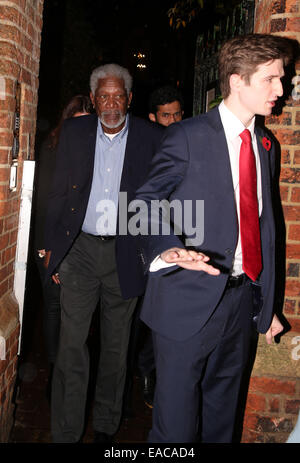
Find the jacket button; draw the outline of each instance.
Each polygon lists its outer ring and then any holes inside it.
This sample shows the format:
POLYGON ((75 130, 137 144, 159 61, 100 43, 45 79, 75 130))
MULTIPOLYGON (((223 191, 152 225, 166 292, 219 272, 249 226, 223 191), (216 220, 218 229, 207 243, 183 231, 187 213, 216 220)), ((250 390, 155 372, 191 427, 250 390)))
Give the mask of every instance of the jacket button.
POLYGON ((75 184, 71 187, 74 189, 78 188, 77 187, 77 185, 75 184))
POLYGON ((73 208, 72 206, 71 211, 74 212, 75 210, 74 206, 73 208))
POLYGON ((66 234, 68 237, 70 235, 70 231, 67 231, 66 234))
POLYGON ((225 250, 225 254, 228 255, 232 254, 232 249, 228 248, 226 249, 225 250))

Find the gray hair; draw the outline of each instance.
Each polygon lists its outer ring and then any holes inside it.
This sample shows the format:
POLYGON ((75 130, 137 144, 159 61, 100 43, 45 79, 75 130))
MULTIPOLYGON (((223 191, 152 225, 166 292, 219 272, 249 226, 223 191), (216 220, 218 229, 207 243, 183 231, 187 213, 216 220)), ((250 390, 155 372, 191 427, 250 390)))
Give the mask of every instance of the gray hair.
POLYGON ((106 64, 98 67, 94 69, 90 77, 90 88, 93 95, 95 95, 96 90, 98 85, 98 80, 101 79, 112 76, 120 78, 124 81, 124 84, 128 97, 130 93, 132 88, 132 77, 127 69, 117 64, 111 63, 113 64, 106 64))

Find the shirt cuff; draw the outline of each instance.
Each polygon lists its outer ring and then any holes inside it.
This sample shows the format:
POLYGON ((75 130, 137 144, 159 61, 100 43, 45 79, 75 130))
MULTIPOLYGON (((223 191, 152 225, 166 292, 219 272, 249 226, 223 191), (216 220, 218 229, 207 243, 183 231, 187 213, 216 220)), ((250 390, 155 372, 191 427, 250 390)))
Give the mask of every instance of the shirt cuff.
POLYGON ((152 262, 150 265, 149 271, 152 272, 158 271, 158 270, 176 265, 175 263, 167 263, 161 259, 160 255, 158 255, 152 262))

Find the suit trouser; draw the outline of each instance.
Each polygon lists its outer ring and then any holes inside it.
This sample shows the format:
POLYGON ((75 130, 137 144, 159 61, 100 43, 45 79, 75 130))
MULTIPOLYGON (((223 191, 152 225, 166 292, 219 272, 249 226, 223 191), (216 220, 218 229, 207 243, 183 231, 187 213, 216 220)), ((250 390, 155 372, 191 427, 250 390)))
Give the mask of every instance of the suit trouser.
POLYGON ((60 325, 60 288, 58 284, 57 286, 50 277, 45 282, 45 275, 46 271, 43 263, 44 259, 39 258, 36 251, 36 256, 35 256, 41 282, 43 294, 43 327, 45 340, 45 344, 49 363, 54 364, 56 356, 58 344, 60 325))
POLYGON ((93 313, 100 298, 100 354, 94 404, 93 425, 95 430, 112 435, 117 431, 121 417, 122 399, 126 370, 127 351, 132 317, 136 303, 136 299, 124 300, 121 295, 115 260, 115 240, 104 241, 82 232, 77 239, 59 269, 61 285, 61 324, 59 348, 53 376, 52 391, 51 429, 54 442, 76 442, 81 438, 84 424, 86 399, 89 376, 89 356, 86 344, 93 313))
POLYGON ((252 313, 253 309, 251 284, 247 282, 244 286, 225 290, 223 297, 213 314, 201 331, 192 337, 181 342, 165 338, 157 333, 153 333, 154 348, 156 360, 156 384, 153 413, 153 424, 148 438, 148 442, 195 442, 198 438, 199 429, 202 442, 215 443, 227 443, 232 441, 236 412, 241 380, 248 359, 252 333, 252 313))

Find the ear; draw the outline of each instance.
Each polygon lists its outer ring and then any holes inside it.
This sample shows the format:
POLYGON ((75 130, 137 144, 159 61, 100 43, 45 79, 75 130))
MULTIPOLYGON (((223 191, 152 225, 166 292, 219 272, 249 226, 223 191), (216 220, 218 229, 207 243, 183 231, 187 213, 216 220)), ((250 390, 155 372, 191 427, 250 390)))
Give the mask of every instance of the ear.
POLYGON ((94 94, 93 96, 92 92, 90 92, 90 99, 92 103, 93 107, 95 107, 94 98, 94 94))
POLYGON ((238 74, 232 74, 230 77, 229 81, 230 85, 231 92, 234 93, 238 92, 240 89, 241 85, 243 81, 242 77, 238 74))
POLYGON ((149 113, 149 116, 148 114, 150 121, 155 122, 156 122, 156 117, 154 113, 149 113))
POLYGON ((128 97, 128 109, 130 105, 131 103, 133 94, 132 96, 132 92, 131 91, 128 97))

